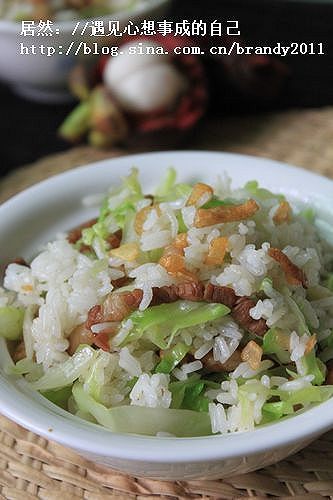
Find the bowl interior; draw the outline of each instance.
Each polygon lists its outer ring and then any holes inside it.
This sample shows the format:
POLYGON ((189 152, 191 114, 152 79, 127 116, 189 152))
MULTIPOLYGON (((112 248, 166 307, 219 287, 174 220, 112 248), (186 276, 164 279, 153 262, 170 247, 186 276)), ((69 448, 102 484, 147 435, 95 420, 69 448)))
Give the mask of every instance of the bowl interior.
MULTIPOLYGON (((131 167, 138 166, 143 186, 148 194, 158 182, 168 166, 177 168, 179 181, 201 180, 214 185, 218 175, 228 174, 233 180, 234 187, 239 187, 249 180, 257 179, 263 187, 286 194, 293 199, 316 206, 323 218, 330 220, 333 215, 333 182, 329 180, 306 171, 264 159, 220 153, 196 152, 164 152, 138 155, 109 160, 76 169, 49 179, 15 196, 0 207, 0 231, 2 244, 0 248, 0 262, 4 265, 14 258, 20 256, 30 260, 44 243, 54 238, 58 232, 65 231, 97 214, 98 209, 84 207, 81 202, 84 196, 102 193, 109 187, 117 184, 121 176, 126 175, 131 167)), ((257 429, 250 433, 200 438, 175 439, 116 435, 102 428, 79 419, 58 408, 31 390, 26 382, 19 378, 15 380, 5 374, 4 367, 11 361, 3 343, 0 347, 0 392, 1 412, 22 425, 42 435, 56 440, 68 446, 96 453, 115 454, 119 457, 137 459, 182 461, 193 457, 194 452, 202 459, 208 459, 252 453, 323 432, 333 424, 333 400, 329 401, 288 420, 257 429), (163 442, 163 454, 161 455, 161 442, 163 442)))

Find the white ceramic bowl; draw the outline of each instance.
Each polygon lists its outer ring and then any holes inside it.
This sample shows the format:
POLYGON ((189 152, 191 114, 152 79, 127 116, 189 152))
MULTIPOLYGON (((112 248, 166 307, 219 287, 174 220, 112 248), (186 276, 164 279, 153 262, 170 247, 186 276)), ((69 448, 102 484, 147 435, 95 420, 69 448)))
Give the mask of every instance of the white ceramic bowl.
MULTIPOLYGON (((41 102, 64 102, 71 99, 67 86, 68 75, 73 66, 79 61, 91 62, 92 56, 77 56, 73 54, 81 41, 88 43, 98 42, 102 45, 119 45, 119 37, 90 37, 87 29, 87 35, 81 35, 83 24, 73 37, 72 33, 78 20, 53 23, 53 30, 59 30, 59 34, 51 37, 41 36, 20 36, 22 23, 0 19, 0 80, 11 85, 15 92, 27 98, 41 102), (21 42, 26 48, 35 45, 37 55, 20 55, 21 42), (44 53, 52 46, 57 47, 57 53, 50 57, 40 54, 41 45, 45 46, 44 53), (74 42, 72 53, 66 57, 65 53, 71 42, 74 42), (58 54, 61 50, 64 54, 58 54)), ((144 19, 156 19, 165 13, 171 0, 150 0, 146 3, 139 5, 130 11, 123 11, 116 14, 98 18, 104 21, 107 29, 107 21, 111 19, 118 20, 122 29, 130 20, 136 23, 144 19)), ((82 20, 83 23, 88 20, 82 20)))
MULTIPOLYGON (((333 426, 333 399, 296 416, 277 423, 257 428, 253 432, 197 438, 158 438, 115 434, 103 428, 80 419, 60 409, 29 388, 28 384, 22 379, 13 379, 0 370, 0 412, 36 433, 63 444, 92 460, 131 474, 164 479, 214 478, 244 473, 273 463, 300 449, 333 426)), ((120 176, 126 174, 133 165, 139 167, 143 184, 147 192, 158 182, 164 169, 171 165, 177 168, 180 180, 201 179, 214 183, 218 174, 226 171, 234 180, 235 187, 251 179, 258 179, 263 186, 303 201, 310 201, 315 206, 323 209, 329 219, 333 219, 333 181, 297 168, 263 159, 229 154, 201 152, 167 152, 138 155, 109 160, 79 168, 49 179, 17 195, 0 207, 1 262, 5 263, 10 258, 21 256, 31 260, 39 245, 53 238, 57 232, 68 229, 88 219, 94 215, 91 209, 83 208, 80 201, 87 194, 104 192, 107 186, 117 182, 120 176)), ((9 356, 3 344, 0 348, 0 367, 5 366, 9 356)))

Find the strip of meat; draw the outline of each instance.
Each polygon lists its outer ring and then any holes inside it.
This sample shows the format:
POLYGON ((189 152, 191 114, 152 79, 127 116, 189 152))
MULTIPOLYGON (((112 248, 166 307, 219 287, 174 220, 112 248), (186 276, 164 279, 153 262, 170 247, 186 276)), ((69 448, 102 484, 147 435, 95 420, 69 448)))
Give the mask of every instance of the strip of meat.
POLYGON ((106 321, 103 316, 103 310, 102 305, 95 305, 89 310, 87 319, 85 323, 86 328, 90 329, 94 324, 96 324, 101 323, 106 321))
POLYGON ((114 292, 109 294, 102 305, 98 305, 91 308, 88 314, 88 318, 85 325, 89 330, 92 325, 105 322, 120 322, 125 318, 133 311, 138 308, 143 296, 142 290, 136 289, 132 291, 122 292, 114 292))
POLYGON ((232 315, 237 324, 246 330, 250 332, 259 336, 263 336, 267 332, 268 328, 264 319, 255 320, 251 317, 249 311, 257 304, 254 300, 248 297, 239 297, 232 311, 232 315))
POLYGON ((69 243, 74 244, 82 237, 82 233, 83 229, 89 228, 93 226, 97 221, 99 219, 95 218, 94 218, 80 225, 68 232, 67 239, 69 243))
POLYGON ((153 291, 153 299, 150 305, 156 305, 164 303, 169 303, 174 302, 178 300, 201 301, 208 301, 213 302, 213 300, 208 300, 204 298, 205 292, 205 285, 201 282, 185 282, 177 285, 165 286, 159 288, 154 286, 153 291))
POLYGON ((83 254, 88 255, 92 253, 92 247, 88 245, 86 245, 82 243, 80 246, 79 251, 79 252, 83 254))
POLYGON ((73 355, 80 344, 84 344, 91 345, 94 343, 94 335, 89 328, 88 329, 84 323, 79 325, 72 330, 68 338, 69 342, 69 346, 67 350, 70 355, 73 355))
POLYGON ((235 370, 241 362, 241 350, 237 349, 226 362, 222 363, 214 359, 212 351, 205 355, 201 360, 204 368, 209 372, 231 372, 235 370))
POLYGON ((208 283, 205 288, 204 295, 204 301, 223 304, 230 308, 233 308, 237 300, 237 297, 234 291, 231 287, 221 286, 214 285, 210 283, 208 283))
POLYGON ((150 305, 157 305, 165 303, 171 303, 176 301, 179 299, 178 294, 178 289, 177 285, 170 285, 172 286, 153 287, 153 297, 152 301, 150 305))
POLYGON ((120 229, 114 233, 110 234, 107 239, 107 241, 112 249, 115 249, 119 247, 122 239, 122 230, 120 229))
POLYGON ((115 334, 118 329, 114 326, 106 328, 98 333, 94 333, 89 329, 87 327, 85 323, 83 323, 74 328, 70 334, 68 338, 69 342, 69 346, 67 351, 71 356, 75 353, 79 345, 83 344, 90 345, 94 345, 100 348, 105 351, 110 351, 110 347, 109 342, 110 336, 115 334))
POLYGON ((177 287, 177 293, 179 298, 183 300, 188 300, 196 302, 197 301, 203 301, 204 297, 205 287, 203 283, 197 282, 186 282, 179 284, 177 287))
POLYGON ((119 278, 111 281, 111 283, 114 288, 114 289, 121 288, 130 284, 132 280, 126 276, 119 278))
MULTIPOLYGON (((153 306, 165 303, 170 303, 179 300, 200 301, 223 304, 232 309, 232 314, 235 320, 241 327, 250 332, 262 336, 268 329, 264 319, 255 320, 249 315, 249 310, 257 304, 253 299, 246 297, 237 297, 233 289, 229 287, 217 286, 210 283, 205 286, 203 283, 191 282, 185 282, 177 285, 158 287, 153 287, 153 298, 150 305, 153 306)), ((132 291, 124 292, 111 292, 102 305, 97 305, 90 309, 86 323, 86 328, 90 329, 92 325, 105 322, 123 321, 131 312, 138 308, 141 301, 143 293, 138 288, 132 291)))
POLYGON ((282 269, 285 274, 287 282, 291 285, 300 286, 300 285, 307 289, 307 279, 305 273, 301 269, 291 262, 291 261, 280 249, 274 248, 270 248, 268 251, 268 255, 277 262, 278 262, 282 269))
POLYGON ((111 336, 112 336, 116 333, 116 329, 114 326, 113 328, 109 328, 100 332, 94 336, 94 345, 107 352, 110 352, 110 346, 109 341, 111 336))

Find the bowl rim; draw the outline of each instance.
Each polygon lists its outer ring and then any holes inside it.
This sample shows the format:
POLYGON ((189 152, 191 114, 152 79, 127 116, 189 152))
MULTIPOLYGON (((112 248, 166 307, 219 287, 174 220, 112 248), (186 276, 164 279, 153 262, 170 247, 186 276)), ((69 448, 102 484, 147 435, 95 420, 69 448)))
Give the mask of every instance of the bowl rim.
MULTIPOLYGON (((148 461, 163 463, 174 463, 212 461, 253 455, 274 450, 304 440, 309 440, 333 427, 333 398, 290 418, 260 427, 248 432, 188 438, 154 437, 115 433, 105 429, 101 426, 87 422, 63 411, 51 403, 41 405, 24 394, 17 399, 13 397, 12 388, 0 383, 1 413, 35 433, 64 445, 89 454, 139 462, 148 461)), ((0 206, 0 212, 5 209, 12 209, 18 201, 31 199, 46 186, 56 181, 64 181, 100 166, 110 167, 110 163, 133 163, 144 161, 147 156, 164 161, 168 157, 183 159, 187 156, 200 156, 207 161, 208 156, 226 160, 231 159, 249 162, 255 161, 259 169, 279 169, 279 176, 290 175, 304 181, 306 177, 310 183, 319 183, 325 191, 328 187, 333 192, 333 181, 321 175, 283 163, 259 157, 214 151, 168 151, 137 154, 108 159, 82 166, 48 178, 15 195, 0 206)))
MULTIPOLYGON (((66 34, 72 32, 74 27, 78 21, 85 22, 89 22, 93 20, 101 20, 106 21, 114 19, 118 20, 121 22, 132 17, 140 16, 150 12, 152 9, 154 10, 168 4, 172 0, 149 0, 149 3, 143 4, 138 4, 134 9, 128 10, 122 10, 113 14, 102 16, 98 16, 90 18, 68 20, 64 21, 53 21, 53 29, 59 29, 61 34, 66 34)), ((7 33, 12 33, 17 34, 18 30, 21 25, 21 22, 8 19, 0 18, 0 31, 7 33)))

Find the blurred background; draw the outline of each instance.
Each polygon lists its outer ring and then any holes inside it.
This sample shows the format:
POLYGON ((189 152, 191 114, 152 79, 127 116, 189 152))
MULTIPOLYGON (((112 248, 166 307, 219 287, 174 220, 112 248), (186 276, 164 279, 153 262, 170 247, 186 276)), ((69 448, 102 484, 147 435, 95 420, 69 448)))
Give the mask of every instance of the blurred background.
MULTIPOLYGON (((201 19, 208 23, 215 20, 238 20, 241 34, 236 40, 245 45, 275 46, 279 41, 283 46, 292 42, 323 43, 324 55, 289 55, 285 57, 247 56, 204 56, 171 61, 185 78, 186 86, 180 107, 171 109, 169 105, 167 116, 151 109, 145 111, 123 107, 122 97, 117 100, 117 90, 111 91, 118 115, 112 108, 112 126, 104 121, 97 129, 88 131, 93 147, 106 149, 119 148, 122 152, 179 147, 195 147, 204 123, 210 123, 210 131, 221 124, 229 123, 230 117, 264 116, 268 113, 291 109, 307 109, 325 107, 333 104, 333 61, 331 20, 333 12, 333 3, 325 1, 251 0, 173 0, 162 18, 176 21, 201 19), (101 139, 101 135, 105 131, 118 137, 110 142, 101 139), (135 141, 128 140, 129 130, 135 130, 135 141), (178 134, 179 127, 187 133, 178 134)), ((18 96, 6 82, 6 66, 0 66, 0 107, 1 111, 0 130, 0 153, 2 174, 56 152, 68 150, 81 143, 87 143, 87 130, 70 138, 72 123, 68 123, 62 138, 59 134, 59 127, 78 104, 78 100, 64 103, 43 103, 18 96)), ((192 38, 193 43, 205 47, 230 43, 234 39, 223 36, 219 39, 211 36, 192 38)), ((14 63, 1 40, 3 27, 0 25, 0 49, 3 58, 8 56, 8 69, 14 63)), ((88 76, 91 93, 101 76, 96 77, 96 66, 88 76), (91 83, 93 71, 95 80, 91 83)), ((232 131, 235 142, 241 131, 236 126, 232 131)), ((85 119, 83 115, 74 117, 78 122, 85 119)), ((81 98, 81 113, 85 96, 75 95, 81 98)), ((165 91, 169 88, 170 82, 165 84, 165 91)), ((98 71, 102 71, 100 61, 98 71)))

